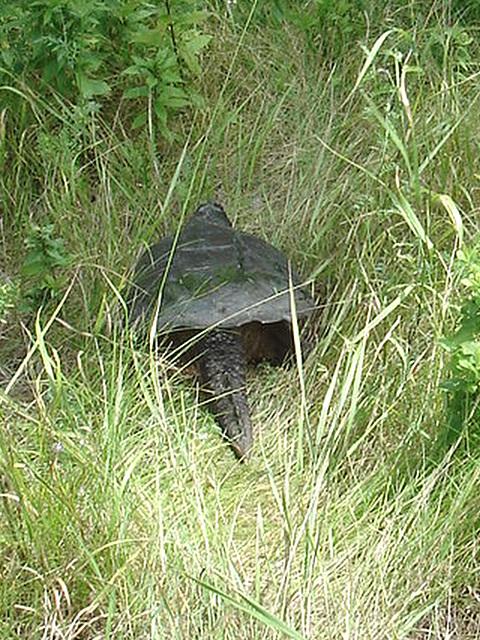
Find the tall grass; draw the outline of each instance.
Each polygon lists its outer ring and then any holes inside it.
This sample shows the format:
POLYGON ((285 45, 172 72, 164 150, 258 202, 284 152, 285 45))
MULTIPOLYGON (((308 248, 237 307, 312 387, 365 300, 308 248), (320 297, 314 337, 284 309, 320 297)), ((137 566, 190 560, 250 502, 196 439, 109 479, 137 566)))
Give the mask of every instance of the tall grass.
POLYGON ((477 638, 480 628, 478 601, 478 452, 463 448, 461 438, 449 448, 443 445, 446 420, 440 383, 446 375, 440 339, 455 323, 458 301, 454 263, 456 248, 476 239, 479 129, 476 116, 479 50, 471 26, 452 21, 443 3, 422 3, 422 21, 410 3, 403 13, 392 4, 372 7, 368 27, 344 42, 320 41, 310 26, 285 17, 281 24, 264 15, 261 2, 243 16, 219 6, 210 27, 214 36, 203 62, 206 107, 178 124, 178 142, 161 142, 150 131, 130 132, 119 110, 114 119, 81 113, 63 100, 39 95, 18 84, 1 88, 2 95, 15 95, 23 120, 9 107, 1 117, 2 188, 0 274, 24 290, 32 284, 20 275, 31 228, 52 225, 70 259, 62 269, 40 274, 51 285, 39 309, 12 309, 9 303, 0 319, 0 638, 227 638, 392 639, 477 638), (309 326, 315 348, 302 365, 277 369, 264 365, 248 373, 248 387, 255 427, 255 447, 249 464, 236 464, 191 377, 159 352, 135 341, 124 328, 122 296, 140 246, 176 228, 200 200, 212 197, 222 200, 238 227, 261 235, 286 252, 312 285, 319 307, 309 326))

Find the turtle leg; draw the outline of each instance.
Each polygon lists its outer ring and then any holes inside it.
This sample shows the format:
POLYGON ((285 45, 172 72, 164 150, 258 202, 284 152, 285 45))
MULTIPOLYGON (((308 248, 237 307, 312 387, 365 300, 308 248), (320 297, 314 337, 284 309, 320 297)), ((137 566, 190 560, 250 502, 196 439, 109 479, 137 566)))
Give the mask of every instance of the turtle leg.
POLYGON ((242 337, 239 332, 221 329, 208 332, 198 343, 198 366, 201 382, 213 397, 211 403, 213 412, 221 426, 225 437, 229 441, 237 456, 241 459, 245 458, 253 442, 251 419, 245 390, 246 379, 242 337))

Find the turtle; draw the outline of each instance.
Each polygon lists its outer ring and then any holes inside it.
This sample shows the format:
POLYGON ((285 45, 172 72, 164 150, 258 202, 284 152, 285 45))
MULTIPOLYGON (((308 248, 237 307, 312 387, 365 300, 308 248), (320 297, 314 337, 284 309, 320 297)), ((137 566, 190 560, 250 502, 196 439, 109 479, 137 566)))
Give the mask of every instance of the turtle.
POLYGON ((135 268, 127 303, 130 326, 149 328, 183 351, 183 361, 192 361, 203 388, 209 396, 208 405, 238 458, 245 461, 253 444, 252 425, 246 391, 246 363, 258 363, 264 359, 278 366, 294 352, 292 325, 292 301, 297 319, 302 323, 315 307, 307 285, 301 283, 284 254, 259 237, 234 229, 223 207, 213 200, 200 205, 180 231, 163 239, 144 250, 135 268))

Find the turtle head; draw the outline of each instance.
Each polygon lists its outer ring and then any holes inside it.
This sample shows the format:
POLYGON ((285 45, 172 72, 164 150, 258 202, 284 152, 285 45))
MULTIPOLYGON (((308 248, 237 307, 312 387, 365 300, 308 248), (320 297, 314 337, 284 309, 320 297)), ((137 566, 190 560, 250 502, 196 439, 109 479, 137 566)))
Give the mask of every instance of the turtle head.
POLYGON ((232 226, 222 206, 213 200, 200 205, 196 210, 194 214, 196 219, 209 224, 213 224, 224 227, 230 227, 232 226))

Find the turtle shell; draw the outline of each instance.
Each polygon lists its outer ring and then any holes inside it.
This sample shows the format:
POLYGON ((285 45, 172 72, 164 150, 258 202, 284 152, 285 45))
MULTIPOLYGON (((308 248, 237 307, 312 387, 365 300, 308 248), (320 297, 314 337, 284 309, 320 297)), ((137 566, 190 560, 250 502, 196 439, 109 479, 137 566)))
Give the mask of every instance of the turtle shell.
POLYGON ((213 201, 200 206, 179 234, 169 236, 148 248, 140 258, 134 277, 134 284, 129 297, 130 320, 135 323, 141 320, 151 320, 155 312, 158 334, 188 329, 201 330, 208 327, 231 328, 241 327, 250 323, 272 323, 291 322, 291 290, 294 296, 296 317, 302 318, 312 312, 313 302, 307 288, 303 286, 284 255, 271 245, 257 237, 234 229, 221 206, 213 201))

